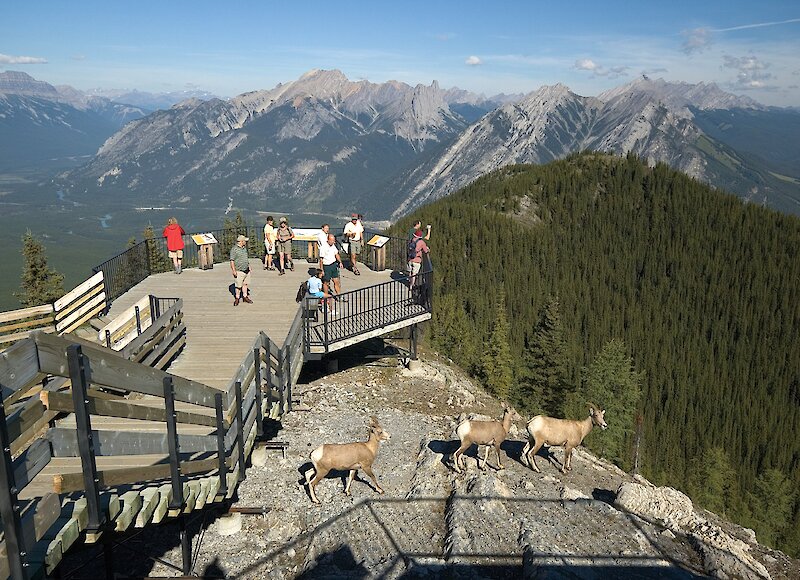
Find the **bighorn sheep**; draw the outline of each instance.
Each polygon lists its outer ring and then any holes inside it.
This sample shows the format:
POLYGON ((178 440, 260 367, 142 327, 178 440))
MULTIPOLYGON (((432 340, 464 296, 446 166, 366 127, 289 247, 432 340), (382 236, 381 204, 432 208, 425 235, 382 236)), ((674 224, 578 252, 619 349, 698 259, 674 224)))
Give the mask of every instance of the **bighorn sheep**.
POLYGON ((507 436, 513 420, 518 420, 522 418, 511 408, 504 403, 502 404, 504 411, 502 421, 491 421, 465 420, 460 423, 456 429, 456 433, 461 441, 461 445, 453 455, 453 460, 455 472, 462 473, 461 465, 463 453, 470 448, 473 443, 478 445, 478 467, 483 470, 487 464, 489 449, 490 445, 494 446, 497 458, 498 469, 504 469, 500 456, 500 446, 507 436), (484 467, 480 467, 479 446, 485 444, 484 467))
POLYGON ((358 469, 362 469, 374 482, 376 491, 380 494, 385 493, 379 485, 377 479, 372 470, 372 466, 378 451, 380 441, 388 441, 391 435, 379 425, 377 418, 373 416, 370 421, 369 428, 369 436, 368 441, 343 444, 324 444, 318 447, 311 453, 310 458, 314 467, 315 477, 311 481, 310 474, 310 468, 306 473, 306 482, 309 486, 312 502, 320 504, 315 492, 316 485, 332 470, 348 470, 349 474, 345 489, 345 494, 350 495, 350 487, 358 469))
POLYGON ((554 418, 542 415, 535 416, 527 424, 529 439, 522 451, 521 458, 522 462, 538 473, 540 472, 535 459, 536 454, 543 445, 565 447, 565 458, 561 471, 564 473, 571 468, 571 457, 573 449, 582 443, 583 439, 587 436, 595 424, 605 431, 607 425, 604 419, 605 410, 599 410, 596 405, 589 403, 589 417, 583 420, 570 420, 554 418))

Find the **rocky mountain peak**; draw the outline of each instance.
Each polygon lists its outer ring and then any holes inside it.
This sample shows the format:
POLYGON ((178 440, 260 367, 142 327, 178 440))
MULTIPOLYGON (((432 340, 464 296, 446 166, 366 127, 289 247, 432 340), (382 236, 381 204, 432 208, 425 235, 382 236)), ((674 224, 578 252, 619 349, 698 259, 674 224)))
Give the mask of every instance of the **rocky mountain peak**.
POLYGON ((0 93, 14 94, 23 96, 40 97, 55 100, 59 99, 59 93, 57 89, 51 85, 45 82, 36 80, 25 72, 17 71, 8 71, 0 73, 0 93))
POLYGON ((724 91, 712 82, 708 83, 702 82, 695 84, 684 82, 673 82, 662 79, 651 79, 647 77, 642 77, 631 82, 601 93, 598 98, 606 102, 614 100, 626 95, 633 95, 646 96, 659 102, 671 110, 692 107, 703 110, 740 108, 755 109, 764 109, 764 107, 749 97, 738 96, 724 91))

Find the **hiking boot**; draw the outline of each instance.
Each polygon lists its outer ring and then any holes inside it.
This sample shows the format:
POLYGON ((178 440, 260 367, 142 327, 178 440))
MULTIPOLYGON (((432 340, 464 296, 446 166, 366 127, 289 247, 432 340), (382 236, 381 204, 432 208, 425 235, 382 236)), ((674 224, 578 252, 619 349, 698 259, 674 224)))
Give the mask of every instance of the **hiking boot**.
POLYGON ((241 299, 246 303, 251 304, 254 302, 247 296, 246 296, 241 299))
POLYGON ((240 299, 236 297, 233 303, 234 306, 238 306, 240 301, 240 299))
POLYGON ((279 275, 285 275, 285 270, 280 270, 279 275))

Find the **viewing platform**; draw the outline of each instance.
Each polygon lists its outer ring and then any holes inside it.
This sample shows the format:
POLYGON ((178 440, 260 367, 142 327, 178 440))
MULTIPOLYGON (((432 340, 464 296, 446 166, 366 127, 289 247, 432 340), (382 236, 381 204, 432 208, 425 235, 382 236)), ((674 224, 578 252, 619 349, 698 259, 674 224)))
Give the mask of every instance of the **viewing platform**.
MULTIPOLYGON (((284 346, 288 334, 303 305, 294 302, 299 285, 309 278, 316 265, 295 258, 295 269, 280 277, 277 271, 263 270, 260 259, 251 259, 250 305, 243 302, 233 307, 233 277, 228 263, 218 263, 211 270, 186 269, 179 275, 169 272, 150 275, 114 301, 107 317, 112 319, 135 304, 142 296, 150 295, 183 299, 183 321, 186 326, 186 345, 169 368, 168 372, 215 387, 224 388, 239 365, 242 355, 251 345, 255 334, 263 332, 280 348, 284 346)), ((430 319, 430 310, 413 303, 407 280, 390 270, 375 271, 361 264, 359 277, 347 269, 341 271, 342 300, 335 302, 335 315, 328 316, 327 326, 323 307, 315 312, 317 320, 300 317, 309 343, 304 350, 306 359, 317 358, 329 352, 430 319)))

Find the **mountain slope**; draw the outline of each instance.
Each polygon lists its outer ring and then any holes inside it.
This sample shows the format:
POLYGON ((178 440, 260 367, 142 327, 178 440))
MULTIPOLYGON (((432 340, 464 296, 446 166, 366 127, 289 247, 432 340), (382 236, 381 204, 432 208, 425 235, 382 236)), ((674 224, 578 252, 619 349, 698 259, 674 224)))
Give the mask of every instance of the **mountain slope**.
POLYGON ((67 182, 90 195, 124 195, 130 199, 183 199, 188 203, 226 204, 229 196, 241 207, 262 208, 267 203, 280 203, 282 208, 311 210, 348 208, 354 199, 367 195, 393 195, 382 184, 397 171, 408 168, 466 127, 464 119, 450 110, 438 85, 412 87, 395 81, 378 85, 366 82, 351 82, 338 71, 310 71, 298 80, 269 90, 246 93, 228 101, 185 101, 167 111, 160 111, 130 124, 107 141, 88 165, 65 176, 67 182))
MULTIPOLYGON (((777 177, 736 148, 707 134, 696 121, 693 109, 707 116, 719 108, 766 113, 752 101, 722 92, 714 85, 692 85, 659 81, 640 80, 602 94, 596 98, 579 97, 562 85, 541 88, 519 102, 498 108, 466 130, 440 157, 413 171, 401 181, 402 188, 410 192, 407 198, 393 213, 396 218, 428 201, 438 199, 466 185, 479 176, 511 163, 542 163, 584 150, 595 150, 623 154, 632 152, 654 163, 663 162, 709 184, 727 189, 745 198, 793 213, 800 213, 800 185, 777 177)), ((788 138, 793 145, 800 143, 797 136, 788 138)))
POLYGON ((57 88, 44 82, 36 80, 24 73, 9 71, 0 74, 0 171, 8 171, 22 168, 76 165, 79 158, 93 155, 104 141, 129 121, 144 116, 145 111, 136 107, 115 103, 103 98, 86 96, 70 87, 57 88))

